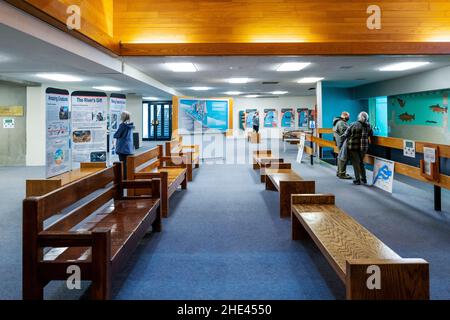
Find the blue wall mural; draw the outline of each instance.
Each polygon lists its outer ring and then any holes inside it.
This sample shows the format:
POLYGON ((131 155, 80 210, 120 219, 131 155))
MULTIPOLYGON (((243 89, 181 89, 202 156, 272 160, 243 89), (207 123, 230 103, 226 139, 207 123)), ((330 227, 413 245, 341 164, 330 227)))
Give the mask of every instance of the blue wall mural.
POLYGON ((186 99, 180 99, 180 127, 191 131, 199 130, 200 128, 203 130, 210 129, 214 129, 222 131, 226 131, 228 128, 228 100, 208 100, 186 99))

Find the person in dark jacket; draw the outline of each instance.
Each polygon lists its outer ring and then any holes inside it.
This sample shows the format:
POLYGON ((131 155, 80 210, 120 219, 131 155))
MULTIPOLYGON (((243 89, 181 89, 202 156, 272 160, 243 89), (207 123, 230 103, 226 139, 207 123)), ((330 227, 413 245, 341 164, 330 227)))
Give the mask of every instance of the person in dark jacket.
MULTIPOLYGON (((350 114, 344 110, 340 117, 336 117, 333 121, 333 127, 334 139, 339 150, 341 149, 344 142, 342 138, 349 126, 348 122, 350 118, 350 114)), ((352 177, 346 173, 347 160, 344 161, 337 158, 337 177, 341 179, 352 179, 352 177)))
POLYGON ((350 126, 342 137, 344 140, 348 139, 347 143, 348 147, 348 154, 353 166, 355 174, 355 179, 353 182, 354 184, 359 185, 362 183, 367 184, 366 173, 364 163, 364 155, 368 152, 369 144, 369 137, 373 136, 373 131, 369 123, 369 115, 365 112, 361 112, 358 116, 358 120, 352 124, 350 126))
POLYGON ((255 112, 252 119, 253 129, 257 134, 259 131, 259 122, 260 124, 259 113, 257 112, 255 112))
POLYGON ((130 113, 124 110, 121 115, 121 123, 118 129, 114 135, 114 137, 116 140, 116 152, 119 157, 119 159, 123 164, 124 179, 126 179, 126 172, 127 156, 134 154, 133 133, 134 124, 130 122, 130 113))

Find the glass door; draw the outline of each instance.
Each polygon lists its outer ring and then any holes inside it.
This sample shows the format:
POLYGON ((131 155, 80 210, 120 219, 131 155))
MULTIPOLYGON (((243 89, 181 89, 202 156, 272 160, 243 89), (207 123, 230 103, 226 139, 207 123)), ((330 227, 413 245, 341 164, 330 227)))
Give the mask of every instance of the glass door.
POLYGON ((143 139, 148 141, 151 140, 171 140, 172 124, 172 101, 154 102, 145 101, 143 104, 143 139))

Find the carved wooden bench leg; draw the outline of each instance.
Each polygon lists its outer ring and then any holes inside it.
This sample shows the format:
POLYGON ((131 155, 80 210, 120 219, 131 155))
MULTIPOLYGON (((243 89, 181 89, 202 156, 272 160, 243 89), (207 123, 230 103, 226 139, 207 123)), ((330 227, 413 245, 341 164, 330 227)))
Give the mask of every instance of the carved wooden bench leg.
POLYGON ((291 194, 311 194, 315 193, 315 181, 280 181, 280 188, 279 192, 280 204, 279 202, 280 208, 280 217, 283 218, 290 217, 291 213, 291 194))
POLYGON ((187 166, 187 173, 188 181, 192 181, 193 179, 193 165, 192 163, 188 163, 187 166))
POLYGON ((92 253, 92 275, 91 297, 95 300, 105 300, 110 299, 111 289, 111 270, 110 266, 111 256, 111 233, 110 229, 99 228, 94 230, 92 233, 93 238, 92 253))
POLYGON ((187 189, 188 178, 186 174, 181 184, 182 189, 185 190, 187 189))
POLYGON ((155 220, 152 224, 152 231, 155 232, 161 232, 162 230, 161 207, 160 205, 157 209, 156 215, 156 219, 155 220))
POLYGON ((392 260, 358 259, 356 260, 348 260, 346 264, 346 295, 348 300, 429 300, 429 265, 424 259, 404 259, 392 260))

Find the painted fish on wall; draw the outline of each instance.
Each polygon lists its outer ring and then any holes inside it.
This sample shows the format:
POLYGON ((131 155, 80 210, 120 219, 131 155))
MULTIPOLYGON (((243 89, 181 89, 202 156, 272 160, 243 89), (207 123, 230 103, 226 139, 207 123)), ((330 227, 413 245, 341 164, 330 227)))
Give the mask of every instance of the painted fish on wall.
POLYGON ((415 120, 415 114, 409 114, 406 112, 404 113, 403 113, 399 115, 399 119, 403 121, 404 122, 412 121, 415 120))
POLYGON ((399 98, 397 98, 397 100, 401 108, 404 108, 406 104, 407 103, 403 100, 399 98))
POLYGON ((442 113, 447 113, 448 109, 448 107, 442 107, 438 104, 434 105, 433 105, 429 107, 433 112, 442 113))

